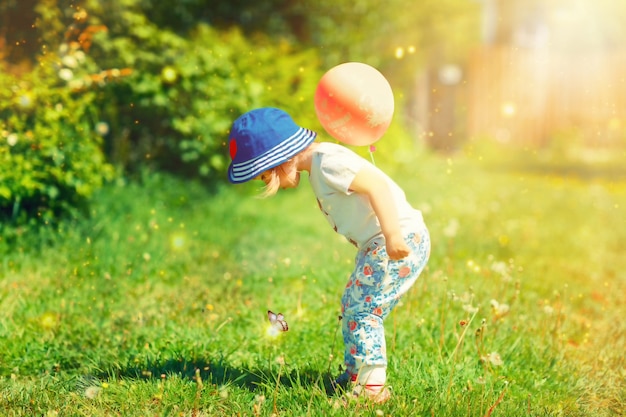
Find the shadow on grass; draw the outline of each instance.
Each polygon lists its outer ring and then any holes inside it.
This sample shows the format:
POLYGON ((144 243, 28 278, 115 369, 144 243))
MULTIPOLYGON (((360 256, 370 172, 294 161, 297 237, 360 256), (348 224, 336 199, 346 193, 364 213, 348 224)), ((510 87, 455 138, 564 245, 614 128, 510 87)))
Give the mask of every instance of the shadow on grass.
POLYGON ((255 368, 249 369, 232 366, 223 359, 190 361, 183 359, 170 359, 160 362, 138 364, 114 370, 102 371, 100 378, 116 377, 143 380, 158 380, 164 377, 175 376, 193 381, 199 376, 204 383, 209 383, 217 386, 226 385, 233 385, 253 392, 264 386, 275 386, 279 384, 286 388, 311 388, 316 387, 324 391, 329 396, 334 394, 333 376, 326 371, 311 368, 299 369, 287 369, 277 366, 271 369, 267 368, 255 368))

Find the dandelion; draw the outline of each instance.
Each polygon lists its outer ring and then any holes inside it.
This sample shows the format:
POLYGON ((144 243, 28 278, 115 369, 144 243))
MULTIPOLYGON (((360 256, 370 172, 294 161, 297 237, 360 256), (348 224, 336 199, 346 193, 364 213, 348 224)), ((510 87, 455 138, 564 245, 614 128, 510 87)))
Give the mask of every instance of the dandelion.
POLYGON ((508 270, 507 266, 505 262, 500 261, 498 262, 494 262, 491 266, 492 271, 493 271, 503 276, 508 274, 508 270))
POLYGON ((96 386, 90 386, 85 389, 84 396, 89 399, 94 399, 100 394, 101 390, 101 388, 96 386))
POLYGON ((478 312, 479 311, 478 307, 475 307, 470 304, 467 304, 463 305, 463 310, 470 314, 473 314, 478 312))
POLYGON ((483 357, 483 361, 488 361, 492 365, 497 367, 503 365, 503 361, 499 353, 497 352, 492 352, 483 357))
POLYGON ((466 304, 470 304, 474 297, 474 294, 469 292, 464 292, 460 298, 459 299, 462 303, 466 304))
POLYGON ((344 401, 341 400, 343 399, 334 399, 332 400, 331 401, 331 407, 335 410, 341 409, 341 408, 345 407, 345 405, 344 401))
POLYGON ((256 416, 260 416, 261 414, 261 409, 262 405, 265 400, 265 397, 263 396, 258 396, 258 394, 255 398, 255 402, 253 405, 253 414, 256 416), (262 399, 259 398, 262 397, 262 399))
POLYGON ((496 318, 496 319, 500 318, 504 316, 509 313, 510 307, 506 304, 501 304, 495 300, 493 298, 490 303, 491 303, 492 310, 496 318))

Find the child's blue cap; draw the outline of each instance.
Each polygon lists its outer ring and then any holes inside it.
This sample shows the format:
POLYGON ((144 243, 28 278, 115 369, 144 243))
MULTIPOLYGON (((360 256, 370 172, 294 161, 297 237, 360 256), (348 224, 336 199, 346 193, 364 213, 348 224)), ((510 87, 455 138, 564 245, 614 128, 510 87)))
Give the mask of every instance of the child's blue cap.
POLYGON ((230 154, 232 161, 228 170, 228 178, 233 183, 242 183, 253 179, 268 169, 275 167, 285 162, 309 146, 315 139, 317 133, 296 125, 291 116, 282 110, 275 108, 267 107, 253 110, 246 113, 236 119, 232 126, 229 143, 230 154))

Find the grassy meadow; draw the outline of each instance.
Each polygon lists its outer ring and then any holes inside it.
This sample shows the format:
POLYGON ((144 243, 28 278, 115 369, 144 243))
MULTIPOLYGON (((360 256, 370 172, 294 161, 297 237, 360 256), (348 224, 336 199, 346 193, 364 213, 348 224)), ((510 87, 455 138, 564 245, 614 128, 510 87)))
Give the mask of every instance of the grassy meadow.
POLYGON ((533 153, 512 154, 476 147, 454 156, 435 156, 419 150, 415 159, 404 156, 394 165, 378 163, 403 185, 411 202, 423 211, 434 242, 428 268, 387 321, 388 371, 394 397, 379 407, 327 395, 328 382, 343 361, 338 302, 353 263, 354 248, 331 230, 317 208, 305 178, 300 189, 284 191, 272 199, 257 199, 259 184, 209 189, 201 184, 161 175, 145 175, 141 182, 118 181, 97 194, 88 220, 64 223, 58 231, 44 231, 36 238, 25 236, 0 262, 0 416, 511 416, 620 416, 626 408, 626 307, 626 179, 623 153, 614 168, 565 166, 539 161, 533 153), (277 336, 268 332, 267 309, 284 313, 291 329, 277 336))

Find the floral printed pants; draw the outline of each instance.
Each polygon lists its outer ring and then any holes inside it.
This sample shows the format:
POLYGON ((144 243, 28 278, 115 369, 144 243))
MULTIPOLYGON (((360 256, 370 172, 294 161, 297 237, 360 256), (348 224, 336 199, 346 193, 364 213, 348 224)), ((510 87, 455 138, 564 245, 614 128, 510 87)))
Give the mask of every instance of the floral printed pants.
POLYGON ((402 260, 390 260, 386 252, 383 238, 377 239, 359 251, 356 256, 355 269, 346 286, 342 299, 342 330, 345 347, 344 359, 347 371, 355 375, 363 365, 387 365, 385 337, 383 321, 398 303, 402 295, 410 289, 424 268, 430 255, 430 240, 428 231, 425 226, 420 232, 407 235, 405 239, 411 250, 411 254, 402 260))

